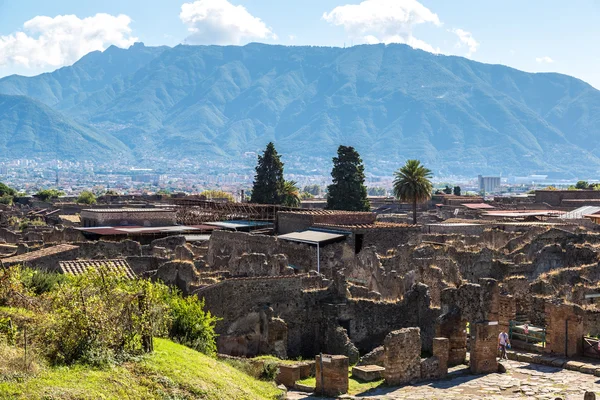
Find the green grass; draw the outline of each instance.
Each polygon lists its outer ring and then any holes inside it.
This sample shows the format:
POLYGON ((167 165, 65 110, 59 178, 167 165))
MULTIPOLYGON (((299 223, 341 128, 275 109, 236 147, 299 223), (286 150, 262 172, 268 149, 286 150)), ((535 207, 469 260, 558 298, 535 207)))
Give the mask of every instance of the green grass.
POLYGON ((279 397, 280 391, 271 383, 257 380, 224 363, 218 361, 186 347, 163 339, 155 339, 155 352, 139 360, 110 368, 99 369, 81 365, 70 367, 46 368, 33 377, 0 377, 0 399, 41 399, 46 400, 129 399, 133 400, 142 399, 178 400, 189 399, 273 399, 279 397))
MULTIPOLYGON (((349 385, 348 394, 352 395, 356 395, 365 393, 372 389, 376 388, 384 384, 384 378, 376 381, 366 382, 358 380, 350 376, 349 381, 349 385)), ((298 381, 298 383, 309 386, 316 387, 316 377, 311 377, 298 381)))

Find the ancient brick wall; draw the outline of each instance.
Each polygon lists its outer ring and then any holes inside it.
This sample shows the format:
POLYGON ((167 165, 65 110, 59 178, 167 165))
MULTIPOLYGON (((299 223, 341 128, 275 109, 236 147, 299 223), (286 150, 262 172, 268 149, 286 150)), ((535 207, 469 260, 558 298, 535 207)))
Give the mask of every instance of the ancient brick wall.
POLYGON ((560 206, 563 200, 582 200, 593 199, 600 200, 600 192, 592 190, 535 190, 535 203, 546 203, 552 206, 560 206))
POLYGON ((321 310, 317 305, 320 299, 327 295, 327 290, 318 290, 321 280, 316 280, 308 276, 290 276, 229 279, 217 284, 200 289, 196 293, 200 299, 205 299, 206 309, 223 320, 219 321, 216 326, 216 332, 220 334, 226 334, 230 325, 261 308, 272 308, 274 315, 281 317, 288 327, 288 356, 293 357, 301 355, 307 355, 311 356, 317 353, 319 349, 319 339, 321 316, 321 310), (312 290, 306 291, 308 285, 312 290))
POLYGON ((160 226, 171 226, 176 225, 176 212, 164 210, 158 211, 149 211, 157 209, 150 209, 146 212, 142 211, 122 211, 116 212, 112 211, 108 212, 94 211, 94 212, 83 210, 81 213, 81 225, 85 227, 102 226, 120 226, 124 225, 135 226, 155 227, 160 226))
POLYGON ((516 301, 514 297, 509 295, 499 295, 498 321, 499 329, 508 333, 509 327, 509 322, 516 319, 516 301))
POLYGON ((344 305, 324 306, 324 315, 342 322, 348 329, 349 337, 363 354, 382 344, 384 338, 391 331, 409 327, 419 327, 421 331, 422 346, 424 350, 431 351, 433 338, 435 334, 435 326, 436 320, 440 313, 440 308, 430 308, 430 299, 427 286, 420 284, 413 286, 402 301, 390 302, 385 302, 362 299, 349 299, 344 305))
POLYGON ((277 217, 277 234, 283 234, 305 230, 316 224, 343 225, 368 224, 373 224, 376 220, 376 214, 369 212, 355 212, 333 211, 322 210, 324 211, 278 212, 277 217))
POLYGON ((497 324, 493 323, 473 323, 470 327, 471 340, 470 357, 470 368, 471 372, 476 374, 491 373, 496 373, 498 370, 498 364, 496 358, 498 351, 498 337, 499 333, 497 324))
POLYGON ((384 366, 385 370, 383 374, 387 385, 402 385, 421 378, 421 342, 419 328, 406 328, 391 332, 385 337, 384 344, 384 366))
POLYGON ((79 248, 78 258, 85 259, 111 259, 127 257, 142 256, 142 247, 138 241, 127 240, 116 242, 100 240, 91 242, 88 241, 75 243, 79 248))
POLYGON ((554 354, 565 355, 569 357, 582 354, 582 337, 584 333, 583 311, 579 306, 562 304, 558 305, 546 301, 545 308, 546 320, 547 324, 546 331, 546 346, 545 351, 554 354))
POLYGON ((600 310, 590 310, 586 309, 584 313, 583 327, 583 331, 584 335, 589 336, 596 336, 600 335, 600 310))

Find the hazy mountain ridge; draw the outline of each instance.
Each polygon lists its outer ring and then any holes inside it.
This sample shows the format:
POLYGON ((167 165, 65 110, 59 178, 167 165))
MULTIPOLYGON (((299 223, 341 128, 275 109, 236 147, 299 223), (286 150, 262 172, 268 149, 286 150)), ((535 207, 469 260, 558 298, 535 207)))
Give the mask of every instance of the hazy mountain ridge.
POLYGON ((82 123, 92 125, 110 141, 122 142, 138 157, 157 152, 173 157, 217 158, 260 149, 270 140, 274 140, 280 153, 331 157, 339 144, 355 145, 367 163, 392 170, 408 157, 418 157, 438 173, 550 173, 554 174, 593 173, 600 170, 600 148, 594 144, 600 133, 600 92, 580 80, 560 74, 530 74, 504 66, 483 64, 459 57, 435 55, 401 45, 356 46, 351 48, 291 47, 252 44, 245 46, 184 46, 152 48, 137 44, 126 50, 114 48, 89 54, 72 66, 31 78, 11 76, 0 80, 0 93, 25 95, 36 99, 82 123))
POLYGON ((14 159, 38 157, 45 158, 56 158, 76 160, 94 160, 109 159, 113 157, 129 157, 129 149, 115 138, 104 133, 100 134, 92 128, 80 125, 42 103, 24 96, 16 96, 0 95, 0 150, 1 158, 10 158, 14 159))

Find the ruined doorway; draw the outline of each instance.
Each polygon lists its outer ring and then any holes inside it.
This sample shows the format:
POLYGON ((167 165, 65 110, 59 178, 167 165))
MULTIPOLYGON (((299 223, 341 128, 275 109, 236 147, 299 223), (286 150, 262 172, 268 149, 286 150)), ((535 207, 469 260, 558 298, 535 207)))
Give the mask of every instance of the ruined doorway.
POLYGON ((362 250, 364 238, 364 234, 355 234, 355 254, 357 254, 362 250))
POLYGON ((345 329, 349 338, 350 338, 350 326, 351 320, 347 319, 343 319, 345 320, 338 320, 338 325, 345 329))

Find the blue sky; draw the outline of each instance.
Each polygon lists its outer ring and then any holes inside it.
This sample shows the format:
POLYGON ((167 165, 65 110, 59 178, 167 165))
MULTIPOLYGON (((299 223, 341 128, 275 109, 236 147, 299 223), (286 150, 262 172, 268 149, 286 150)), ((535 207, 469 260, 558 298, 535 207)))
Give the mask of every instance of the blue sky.
POLYGON ((86 1, 78 0, 0 0, 0 76, 16 73, 31 75, 69 65, 89 51, 108 47, 112 44, 125 47, 138 40, 148 45, 176 45, 183 42, 193 44, 244 44, 252 41, 288 45, 348 46, 352 44, 383 42, 402 42, 431 51, 468 57, 477 61, 503 64, 531 72, 552 71, 573 75, 600 89, 600 50, 597 45, 600 34, 600 0, 579 0, 572 2, 549 0, 519 0, 486 1, 476 0, 270 0, 118 0, 86 1))

